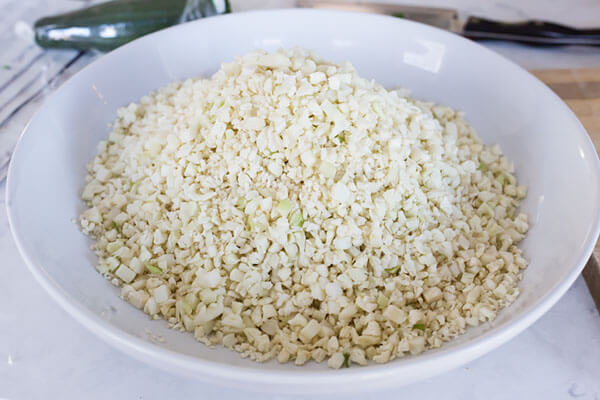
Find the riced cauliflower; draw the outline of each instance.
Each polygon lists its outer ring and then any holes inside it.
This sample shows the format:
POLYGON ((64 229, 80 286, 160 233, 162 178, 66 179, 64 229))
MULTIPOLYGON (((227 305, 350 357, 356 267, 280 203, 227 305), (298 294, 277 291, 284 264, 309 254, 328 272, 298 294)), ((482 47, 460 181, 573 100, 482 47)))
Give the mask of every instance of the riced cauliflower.
POLYGON ((332 368, 383 362, 436 347, 464 332, 466 328, 491 320, 520 294, 517 284, 527 263, 517 245, 528 229, 527 215, 516 212, 526 188, 517 185, 512 165, 496 147, 485 146, 459 113, 449 108, 419 101, 360 77, 350 63, 340 65, 322 60, 312 52, 296 49, 268 53, 257 50, 224 65, 211 77, 175 82, 120 110, 107 140, 100 143, 82 195, 88 207, 79 220, 83 231, 94 238, 99 271, 121 287, 121 297, 153 317, 165 319, 172 328, 190 332, 206 345, 221 344, 259 362, 274 358, 281 362, 325 361, 332 368))

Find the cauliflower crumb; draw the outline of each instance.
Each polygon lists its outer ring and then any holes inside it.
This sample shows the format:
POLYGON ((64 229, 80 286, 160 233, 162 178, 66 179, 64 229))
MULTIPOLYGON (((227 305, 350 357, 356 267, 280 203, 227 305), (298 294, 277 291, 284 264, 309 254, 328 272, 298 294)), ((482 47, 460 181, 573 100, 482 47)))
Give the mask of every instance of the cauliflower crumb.
POLYGON ((404 90, 387 90, 372 80, 362 79, 350 63, 333 64, 302 48, 272 52, 255 51, 224 64, 211 78, 193 78, 168 85, 119 110, 108 138, 98 146, 98 153, 88 166, 87 183, 81 195, 88 207, 80 216, 81 231, 92 236, 98 260, 97 270, 121 288, 121 297, 152 317, 167 320, 170 327, 191 333, 205 345, 221 344, 259 362, 270 359, 302 365, 311 360, 336 368, 385 362, 436 347, 465 332, 466 328, 491 320, 520 294, 517 284, 527 263, 517 245, 529 229, 527 216, 517 210, 527 188, 518 184, 511 164, 496 147, 485 146, 459 111, 409 98, 404 90))

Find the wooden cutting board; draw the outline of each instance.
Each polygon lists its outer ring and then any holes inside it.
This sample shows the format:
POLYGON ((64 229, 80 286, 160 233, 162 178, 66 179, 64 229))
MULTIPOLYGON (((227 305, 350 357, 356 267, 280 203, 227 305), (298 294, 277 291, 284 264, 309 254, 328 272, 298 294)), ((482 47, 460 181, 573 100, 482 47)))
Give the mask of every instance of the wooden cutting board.
MULTIPOLYGON (((588 132, 597 150, 600 154, 600 68, 589 68, 586 69, 542 70, 530 71, 544 82, 565 101, 568 106, 572 109, 588 132)), ((583 271, 583 275, 598 309, 600 310, 600 265, 598 261, 600 257, 600 240, 596 245, 594 253, 583 271)))

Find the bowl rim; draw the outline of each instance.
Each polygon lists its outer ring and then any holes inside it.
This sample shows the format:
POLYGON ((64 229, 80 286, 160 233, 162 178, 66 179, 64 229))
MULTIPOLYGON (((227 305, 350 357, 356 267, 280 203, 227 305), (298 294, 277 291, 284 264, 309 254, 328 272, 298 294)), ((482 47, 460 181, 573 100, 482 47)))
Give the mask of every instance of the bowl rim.
MULTIPOLYGON (((152 40, 168 31, 188 28, 190 24, 202 24, 208 21, 266 16, 273 18, 282 14, 328 14, 341 17, 362 15, 358 18, 382 20, 386 22, 395 17, 346 11, 295 8, 285 9, 253 10, 193 21, 152 33, 122 46, 87 65, 47 97, 24 128, 14 150, 8 170, 5 196, 8 222, 16 246, 31 273, 38 282, 61 307, 93 333, 123 352, 171 372, 175 369, 187 375, 202 379, 215 379, 219 382, 250 384, 304 385, 308 388, 320 389, 331 386, 337 391, 343 391, 344 387, 336 386, 354 380, 362 384, 380 383, 412 370, 431 371, 416 377, 412 376, 400 383, 409 383, 435 375, 471 361, 503 344, 520 333, 536 321, 560 299, 580 274, 593 250, 600 233, 600 204, 595 206, 592 227, 579 258, 568 273, 545 295, 534 301, 527 311, 502 326, 493 328, 474 338, 451 349, 442 348, 433 354, 426 352, 410 358, 410 362, 375 365, 371 364, 366 368, 356 368, 332 370, 325 373, 300 367, 297 371, 283 370, 265 370, 251 366, 236 366, 199 358, 163 348, 119 329, 92 312, 74 299, 39 265, 34 262, 26 250, 27 239, 14 219, 13 193, 15 189, 15 175, 24 136, 45 105, 50 103, 58 93, 67 89, 77 77, 94 65, 109 62, 114 54, 125 52, 142 42, 152 40)), ((537 78, 523 68, 490 49, 454 34, 434 27, 407 20, 395 18, 398 23, 406 24, 446 35, 454 40, 468 42, 470 46, 475 46, 497 61, 526 75, 542 90, 569 114, 577 131, 571 133, 580 137, 585 146, 584 151, 595 156, 595 174, 600 177, 600 161, 588 133, 574 114, 558 96, 537 78)))

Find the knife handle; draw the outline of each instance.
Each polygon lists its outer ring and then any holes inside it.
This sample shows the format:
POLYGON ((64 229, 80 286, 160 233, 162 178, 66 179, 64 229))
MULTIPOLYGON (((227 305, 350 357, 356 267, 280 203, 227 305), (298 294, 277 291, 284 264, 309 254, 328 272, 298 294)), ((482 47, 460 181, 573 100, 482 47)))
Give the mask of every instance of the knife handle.
POLYGON ((511 23, 502 22, 476 17, 469 17, 466 22, 463 28, 463 35, 471 39, 482 40, 488 39, 493 40, 505 40, 525 43, 537 45, 600 45, 600 29, 578 29, 554 23, 534 20, 511 23))

